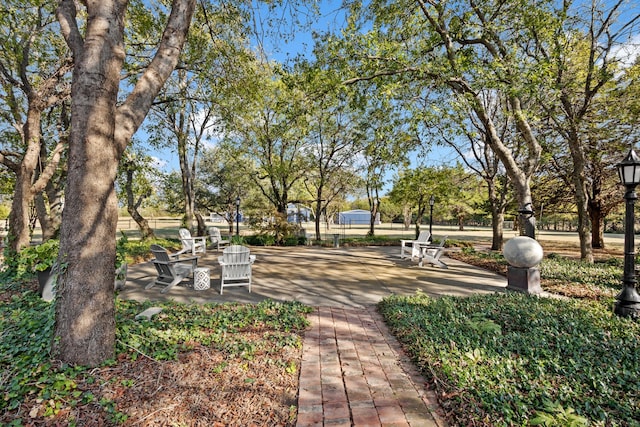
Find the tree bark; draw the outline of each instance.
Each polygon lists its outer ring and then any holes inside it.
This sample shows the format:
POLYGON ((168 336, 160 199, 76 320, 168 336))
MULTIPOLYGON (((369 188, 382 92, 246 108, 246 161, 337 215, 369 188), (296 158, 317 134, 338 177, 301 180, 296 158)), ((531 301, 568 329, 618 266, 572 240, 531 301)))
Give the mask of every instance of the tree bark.
POLYGON ((490 204, 492 223, 492 241, 491 250, 498 251, 502 251, 504 240, 504 216, 505 204, 502 199, 504 199, 498 193, 495 183, 491 179, 487 179, 488 193, 490 204))
POLYGON ((591 225, 588 210, 589 198, 588 200, 587 184, 585 168, 585 155, 583 146, 580 142, 577 130, 571 129, 568 143, 573 163, 573 171, 572 176, 574 183, 575 199, 578 217, 578 221, 577 228, 578 232, 581 256, 581 260, 590 263, 594 262, 593 251, 591 245, 592 234, 591 233, 591 225))
POLYGON ((65 39, 73 52, 74 62, 72 85, 71 128, 65 205, 61 230, 60 255, 61 269, 57 285, 53 353, 64 362, 77 365, 96 366, 113 357, 115 348, 115 309, 113 287, 115 273, 116 233, 118 214, 114 184, 119 160, 131 138, 146 116, 153 100, 177 63, 187 32, 196 0, 174 0, 170 16, 155 56, 123 104, 117 108, 120 75, 125 57, 124 40, 124 18, 128 0, 108 0, 86 3, 87 17, 83 36, 76 21, 76 3, 72 0, 61 0, 56 13, 65 39))

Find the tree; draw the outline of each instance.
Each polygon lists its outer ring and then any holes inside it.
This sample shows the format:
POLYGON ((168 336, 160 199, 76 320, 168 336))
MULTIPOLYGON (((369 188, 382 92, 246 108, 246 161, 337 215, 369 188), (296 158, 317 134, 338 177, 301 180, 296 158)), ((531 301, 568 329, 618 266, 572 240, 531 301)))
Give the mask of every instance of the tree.
POLYGON ((218 215, 226 220, 229 234, 233 234, 233 229, 236 212, 236 198, 241 197, 245 200, 250 193, 253 200, 257 191, 250 178, 251 162, 231 148, 223 145, 219 145, 203 151, 199 164, 199 177, 196 189, 196 198, 199 206, 218 215))
POLYGON ((602 139, 610 141, 617 139, 607 136, 615 132, 616 110, 625 108, 615 96, 616 86, 626 87, 629 83, 624 81, 625 73, 621 73, 621 59, 616 57, 615 52, 633 33, 634 23, 640 19, 640 15, 632 10, 624 11, 626 0, 605 3, 594 1, 584 5, 577 3, 572 10, 573 2, 565 2, 557 15, 563 18, 562 26, 549 31, 540 31, 535 36, 537 59, 546 66, 548 64, 552 79, 553 96, 540 97, 540 102, 550 119, 550 124, 564 143, 562 153, 568 148, 571 160, 570 174, 578 216, 578 229, 582 260, 593 262, 592 247, 604 248, 603 229, 603 218, 612 206, 607 196, 611 174, 605 172, 613 169, 610 154, 620 152, 614 146, 601 144, 602 139), (624 22, 619 22, 619 16, 631 16, 624 22), (611 109, 613 103, 619 107, 611 109))
POLYGON ((253 171, 249 176, 274 208, 275 214, 286 221, 287 206, 295 188, 308 173, 309 163, 305 156, 309 147, 306 110, 305 109, 304 93, 286 71, 282 70, 274 73, 269 64, 256 64, 254 79, 246 84, 248 90, 239 95, 243 97, 233 110, 225 113, 225 134, 226 142, 235 146, 236 150, 254 163, 253 171))
POLYGON ((119 171, 118 184, 123 191, 126 202, 127 211, 137 224, 141 234, 141 240, 155 239, 155 235, 148 222, 140 212, 140 208, 144 201, 151 196, 153 189, 149 175, 155 172, 152 167, 152 159, 139 150, 134 150, 133 146, 129 146, 120 162, 119 171))
MULTIPOLYGON (((465 165, 485 182, 487 190, 488 208, 491 214, 492 224, 492 250, 501 250, 503 245, 503 236, 504 214, 510 200, 509 193, 509 179, 498 157, 491 148, 491 144, 487 140, 488 136, 483 125, 476 120, 474 115, 459 107, 465 107, 446 97, 437 100, 437 106, 443 106, 432 113, 426 113, 430 110, 425 107, 421 116, 428 120, 425 126, 432 131, 428 134, 431 141, 453 148, 465 165)), ((517 152, 517 139, 510 115, 505 113, 506 109, 505 101, 497 96, 484 96, 484 108, 491 117, 500 135, 501 140, 513 147, 513 151, 517 152)))
POLYGON ((301 88, 304 92, 308 119, 308 146, 307 155, 310 161, 309 171, 303 182, 306 189, 310 195, 310 200, 301 202, 313 202, 315 214, 315 232, 316 240, 320 240, 320 225, 322 217, 321 213, 326 211, 326 207, 338 196, 347 194, 353 190, 353 180, 345 179, 353 169, 356 158, 362 148, 359 143, 369 120, 362 110, 351 104, 349 88, 342 85, 338 73, 321 67, 319 63, 300 62, 297 67, 297 77, 301 88))
POLYGON ((447 200, 457 200, 460 193, 459 190, 452 179, 453 175, 451 169, 447 168, 419 167, 419 168, 401 171, 394 183, 389 195, 392 201, 401 204, 406 207, 409 218, 415 214, 415 231, 417 239, 420 232, 420 225, 429 205, 429 200, 432 196, 440 202, 447 200))
MULTIPOLYGON (((50 179, 59 172, 58 165, 66 142, 65 129, 61 129, 56 143, 51 142, 56 135, 56 131, 42 133, 44 115, 49 110, 52 117, 59 116, 64 120, 65 110, 58 107, 69 97, 70 91, 68 76, 71 66, 71 59, 65 46, 56 38, 52 3, 35 1, 21 2, 9 1, 4 3, 3 10, 0 16, 0 43, 3 54, 0 58, 0 78, 2 105, 0 116, 4 128, 12 128, 15 134, 3 133, 0 148, 0 162, 15 175, 15 183, 11 211, 9 219, 9 248, 16 252, 28 245, 30 240, 29 213, 36 196, 46 189, 52 197, 56 190, 51 185, 47 188, 50 179)), ((55 234, 58 225, 46 221, 46 198, 40 198, 37 205, 46 232, 45 238, 55 234)))
POLYGON ((95 366, 114 356, 115 342, 115 312, 113 286, 115 273, 117 212, 117 201, 114 186, 119 161, 134 133, 142 123, 155 97, 177 64, 195 6, 195 0, 174 0, 161 38, 154 55, 130 93, 122 103, 118 104, 121 73, 125 59, 124 35, 127 0, 108 0, 86 3, 81 11, 73 0, 61 0, 56 11, 62 33, 73 54, 74 65, 72 82, 71 131, 69 141, 69 164, 61 233, 59 259, 60 270, 57 285, 53 352, 66 363, 95 366))
MULTIPOLYGON (((384 79, 394 81, 389 90, 404 93, 406 102, 417 96, 428 97, 429 90, 446 90, 483 128, 487 136, 486 141, 504 166, 515 191, 516 198, 521 209, 533 208, 530 185, 531 179, 539 164, 542 148, 538 139, 536 115, 531 114, 533 96, 540 87, 544 87, 545 70, 537 68, 528 57, 527 42, 540 27, 541 22, 556 26, 555 11, 551 1, 532 4, 516 1, 497 1, 481 2, 460 0, 447 2, 417 0, 398 2, 371 2, 370 7, 362 13, 363 19, 355 17, 341 44, 342 49, 335 49, 342 60, 350 63, 354 75, 348 82, 368 82, 384 79), (519 140, 517 152, 503 141, 493 119, 485 108, 485 99, 497 93, 503 98, 519 140), (369 29, 364 35, 360 34, 363 28, 369 29)), ((529 219, 528 226, 520 229, 534 230, 529 219)))
POLYGON ((196 201, 198 159, 205 143, 218 139, 222 123, 223 110, 227 108, 238 92, 242 91, 246 80, 245 71, 255 58, 248 48, 244 18, 239 8, 223 4, 217 6, 213 3, 206 2, 201 5, 194 17, 194 22, 181 56, 180 68, 172 77, 153 106, 150 117, 153 121, 148 127, 157 146, 176 146, 180 168, 184 201, 184 226, 191 229, 194 217, 198 220, 198 235, 205 233, 204 221, 196 201))

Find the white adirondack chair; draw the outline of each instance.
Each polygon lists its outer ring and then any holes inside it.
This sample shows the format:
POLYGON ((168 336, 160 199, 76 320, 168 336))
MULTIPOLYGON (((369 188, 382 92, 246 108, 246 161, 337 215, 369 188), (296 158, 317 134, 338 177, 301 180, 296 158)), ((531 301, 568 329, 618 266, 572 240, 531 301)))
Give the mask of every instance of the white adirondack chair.
POLYGON ((425 263, 433 265, 440 267, 444 269, 448 269, 448 266, 444 262, 439 259, 444 252, 444 247, 446 240, 448 236, 444 236, 440 241, 439 245, 422 245, 419 260, 419 266, 422 267, 425 263))
POLYGON ((401 258, 403 259, 410 255, 412 261, 416 258, 420 257, 421 253, 420 244, 424 245, 429 243, 431 235, 429 231, 421 231, 417 239, 415 240, 401 240, 401 258))
POLYGON ((250 255, 250 248, 240 245, 231 245, 223 250, 223 255, 218 258, 218 261, 221 266, 221 282, 220 293, 222 296, 224 287, 239 286, 248 286, 249 293, 251 292, 252 276, 252 265, 256 259, 255 255, 250 255))
POLYGON ((152 244, 150 248, 155 257, 152 261, 159 276, 145 287, 147 290, 157 284, 165 285, 161 292, 165 293, 173 287, 191 275, 197 266, 198 257, 193 256, 180 259, 178 253, 170 255, 164 247, 152 244))
POLYGON ((230 240, 226 240, 222 239, 221 233, 218 227, 210 226, 212 227, 208 227, 208 233, 211 244, 216 247, 216 250, 219 251, 221 246, 226 246, 230 244, 230 240))
POLYGON ((192 237, 190 231, 185 228, 179 228, 179 235, 182 245, 182 249, 176 253, 179 254, 190 252, 192 255, 196 255, 198 253, 206 253, 206 236, 200 236, 192 237))

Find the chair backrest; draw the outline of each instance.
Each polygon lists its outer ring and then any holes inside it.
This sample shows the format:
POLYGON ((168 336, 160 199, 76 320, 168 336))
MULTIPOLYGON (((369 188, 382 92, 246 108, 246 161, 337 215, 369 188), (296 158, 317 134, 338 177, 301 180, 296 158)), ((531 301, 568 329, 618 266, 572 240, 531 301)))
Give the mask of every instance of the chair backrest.
POLYGON ((223 260, 228 264, 249 264, 250 258, 250 252, 249 248, 241 245, 231 245, 223 250, 223 260))
POLYGON ((221 241, 221 234, 220 230, 216 227, 212 227, 214 226, 208 228, 208 232, 211 242, 214 243, 221 241))
POLYGON ((159 245, 153 244, 149 247, 154 256, 158 261, 170 261, 170 258, 168 253, 166 249, 159 245))
POLYGON ((444 247, 445 244, 448 237, 448 235, 447 235, 443 237, 442 238, 438 246, 440 247, 444 247))
POLYGON ((428 231, 423 231, 425 230, 421 231, 420 232, 416 241, 421 242, 428 242, 430 237, 430 232, 428 231))
POLYGON ((189 230, 185 228, 180 228, 179 231, 179 235, 184 249, 188 250, 192 250, 193 242, 191 234, 189 230))

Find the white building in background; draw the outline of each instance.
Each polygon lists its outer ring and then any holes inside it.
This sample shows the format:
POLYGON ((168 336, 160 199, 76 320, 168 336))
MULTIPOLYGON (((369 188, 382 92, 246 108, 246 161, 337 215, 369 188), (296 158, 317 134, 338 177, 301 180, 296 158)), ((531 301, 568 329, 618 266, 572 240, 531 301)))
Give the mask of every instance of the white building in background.
MULTIPOLYGON (((360 209, 356 209, 338 213, 338 219, 337 223, 343 225, 369 225, 371 217, 371 212, 367 210, 360 209)), ((376 215, 374 223, 375 225, 379 225, 381 223, 380 219, 380 215, 379 211, 376 215)))
POLYGON ((289 203, 287 206, 287 218, 288 222, 295 223, 307 222, 311 220, 312 215, 313 211, 305 206, 300 204, 289 203))

